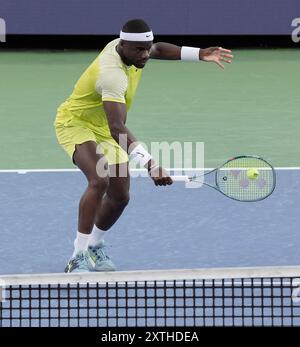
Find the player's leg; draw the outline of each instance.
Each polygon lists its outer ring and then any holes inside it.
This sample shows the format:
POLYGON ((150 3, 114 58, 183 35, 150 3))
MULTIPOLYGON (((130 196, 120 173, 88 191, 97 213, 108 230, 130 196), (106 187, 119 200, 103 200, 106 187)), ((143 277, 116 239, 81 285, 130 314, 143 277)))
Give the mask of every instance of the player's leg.
POLYGON ((109 177, 109 185, 106 193, 100 203, 97 207, 97 211, 95 221, 95 225, 100 229, 104 231, 108 230, 118 219, 121 215, 127 205, 129 201, 130 178, 128 168, 128 162, 120 164, 110 165, 110 172, 116 172, 115 177, 109 177), (121 176, 126 176, 121 178, 119 172, 126 173, 121 176))
POLYGON ((109 182, 109 178, 106 172, 101 173, 97 172, 97 164, 104 155, 96 153, 97 143, 89 141, 79 145, 76 145, 76 149, 73 158, 75 163, 87 178, 88 185, 84 193, 81 198, 79 206, 78 231, 85 234, 90 234, 93 227, 97 209, 97 206, 100 202, 108 187, 109 182))
POLYGON ((74 270, 75 265, 82 264, 80 271, 88 271, 86 264, 88 256, 87 248, 88 250, 89 235, 91 232, 93 227, 97 209, 97 207, 106 191, 108 187, 109 180, 105 171, 101 173, 97 172, 97 164, 100 159, 103 160, 103 155, 97 154, 96 150, 97 146, 96 142, 92 141, 88 141, 81 144, 76 145, 74 154, 73 155, 73 162, 77 165, 87 178, 88 184, 86 189, 82 196, 79 204, 78 223, 78 230, 76 239, 74 243, 74 251, 73 256, 67 267, 66 271, 70 272, 74 270), (78 254, 80 259, 77 262, 78 254))
POLYGON ((106 193, 98 205, 97 208, 95 220, 95 224, 89 242, 90 255, 94 262, 95 263, 94 270, 99 271, 112 271, 116 268, 104 251, 104 246, 103 239, 106 232, 119 218, 127 205, 129 201, 130 178, 128 168, 128 164, 126 161, 125 163, 110 165, 110 173, 115 173, 109 179, 109 185, 106 193))

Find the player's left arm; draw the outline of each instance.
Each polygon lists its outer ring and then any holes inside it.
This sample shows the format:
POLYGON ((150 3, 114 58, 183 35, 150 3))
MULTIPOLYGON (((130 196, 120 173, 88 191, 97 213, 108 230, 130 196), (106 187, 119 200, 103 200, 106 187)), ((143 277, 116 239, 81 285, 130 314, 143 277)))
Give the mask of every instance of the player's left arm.
MULTIPOLYGON (((224 69, 223 62, 227 63, 231 63, 233 58, 232 51, 221 47, 208 47, 210 48, 200 49, 199 52, 199 60, 216 63, 220 67, 224 69)), ((154 59, 171 60, 181 60, 181 51, 182 47, 171 44, 169 43, 159 42, 153 44, 151 48, 150 54, 150 58, 154 59)))

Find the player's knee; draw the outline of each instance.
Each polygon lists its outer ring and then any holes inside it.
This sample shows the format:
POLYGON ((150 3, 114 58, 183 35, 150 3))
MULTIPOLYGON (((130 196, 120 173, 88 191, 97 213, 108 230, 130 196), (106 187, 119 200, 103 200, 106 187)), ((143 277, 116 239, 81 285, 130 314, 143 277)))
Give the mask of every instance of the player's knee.
POLYGON ((124 192, 120 194, 119 194, 116 196, 110 196, 111 201, 116 208, 125 208, 128 204, 130 200, 130 197, 129 192, 124 192))
POLYGON ((90 179, 88 183, 89 188, 94 190, 98 192, 100 194, 104 194, 106 191, 108 187, 109 181, 108 177, 99 177, 91 179, 90 179))

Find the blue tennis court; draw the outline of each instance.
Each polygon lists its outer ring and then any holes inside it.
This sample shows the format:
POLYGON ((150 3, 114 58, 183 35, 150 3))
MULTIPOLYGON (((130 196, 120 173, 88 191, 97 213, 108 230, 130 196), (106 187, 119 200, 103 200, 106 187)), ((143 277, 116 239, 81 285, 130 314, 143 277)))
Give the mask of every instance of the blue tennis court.
MULTIPOLYGON (((197 268, 295 265, 300 263, 299 214, 298 210, 300 175, 300 171, 296 169, 288 170, 277 170, 277 186, 274 193, 266 200, 254 203, 241 203, 230 200, 210 188, 186 189, 183 183, 176 183, 169 187, 155 187, 150 179, 139 177, 131 179, 131 201, 123 216, 107 234, 107 250, 120 270, 197 268)), ((1 244, 0 265, 2 274, 62 272, 72 252, 77 225, 77 205, 86 183, 82 173, 75 171, 64 172, 1 172, 1 244)))

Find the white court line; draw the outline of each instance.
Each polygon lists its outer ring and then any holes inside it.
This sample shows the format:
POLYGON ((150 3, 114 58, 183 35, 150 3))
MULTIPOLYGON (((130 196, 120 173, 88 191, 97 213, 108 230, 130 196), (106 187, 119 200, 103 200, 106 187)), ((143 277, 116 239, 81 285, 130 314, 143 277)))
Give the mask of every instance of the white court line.
MULTIPOLYGON (((80 170, 78 169, 66 169, 68 168, 62 169, 52 169, 51 168, 47 169, 0 169, 0 174, 3 173, 16 173, 21 174, 32 173, 36 173, 61 172, 80 172, 80 170)), ((198 168, 166 168, 166 170, 171 171, 197 171, 202 170, 204 169, 198 168)), ((300 170, 300 167, 275 167, 276 172, 277 171, 282 171, 286 170, 287 171, 292 170, 290 171, 300 170)), ((131 172, 141 172, 146 171, 146 169, 130 169, 131 172)), ((204 170, 206 171, 210 171, 216 168, 206 168, 204 170)))

